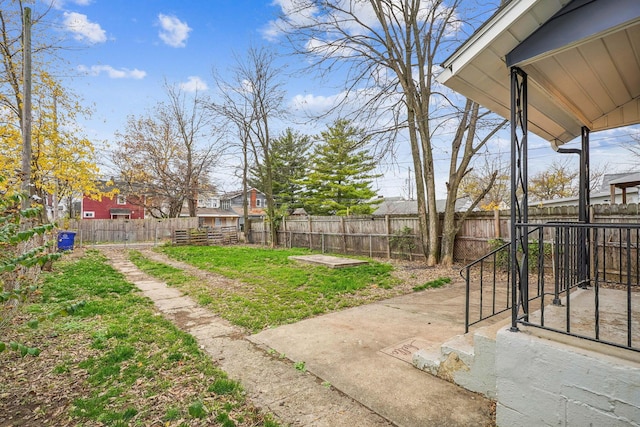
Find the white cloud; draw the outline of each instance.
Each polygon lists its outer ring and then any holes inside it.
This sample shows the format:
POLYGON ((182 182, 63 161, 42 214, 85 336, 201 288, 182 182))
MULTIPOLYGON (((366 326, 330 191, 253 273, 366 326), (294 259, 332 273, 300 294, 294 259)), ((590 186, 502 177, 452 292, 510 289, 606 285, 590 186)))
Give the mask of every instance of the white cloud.
POLYGON ((300 95, 295 95, 291 101, 291 107, 295 110, 301 110, 312 114, 323 113, 335 107, 344 96, 342 92, 341 94, 333 95, 328 97, 319 95, 318 96, 310 94, 300 95))
POLYGON ((319 10, 313 1, 305 0, 273 0, 272 5, 280 8, 285 19, 278 19, 270 21, 265 28, 261 31, 264 38, 270 41, 275 41, 287 28, 311 25, 317 22, 317 15, 319 10))
POLYGON ((177 17, 160 14, 158 16, 161 29, 159 33, 159 38, 171 47, 185 47, 189 32, 193 30, 184 22, 180 21, 177 17))
POLYGON ((204 80, 197 76, 189 76, 187 81, 179 84, 180 89, 186 91, 184 92, 189 92, 204 91, 208 90, 208 86, 204 80))
POLYGON ((96 65, 89 67, 82 65, 78 66, 79 71, 87 74, 93 76, 97 76, 104 73, 110 78, 115 79, 122 79, 126 78, 137 79, 142 79, 146 76, 146 72, 141 70, 136 69, 130 70, 126 68, 116 69, 108 65, 96 65))
POLYGON ((91 43, 104 43, 107 39, 105 30, 102 29, 98 23, 90 22, 86 15, 74 12, 64 12, 63 24, 67 30, 74 34, 74 38, 77 40, 86 40, 91 43))

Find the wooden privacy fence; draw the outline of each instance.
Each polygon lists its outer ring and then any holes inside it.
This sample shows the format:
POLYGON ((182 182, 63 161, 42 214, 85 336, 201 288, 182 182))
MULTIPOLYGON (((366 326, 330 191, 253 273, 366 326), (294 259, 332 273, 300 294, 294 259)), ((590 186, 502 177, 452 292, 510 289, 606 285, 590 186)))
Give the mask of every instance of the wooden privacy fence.
MULTIPOLYGON (((423 258, 421 243, 413 231, 418 228, 418 220, 414 217, 393 217, 353 216, 347 217, 328 216, 318 217, 285 218, 278 232, 278 244, 287 247, 303 247, 324 252, 362 255, 372 257, 377 257, 418 259, 423 258), (409 230, 408 234, 400 234, 403 230, 409 230)), ((268 224, 263 222, 252 222, 250 230, 246 235, 248 242, 269 244, 268 224)))
POLYGON ((169 218, 167 219, 135 219, 131 220, 121 219, 91 219, 71 220, 65 229, 77 232, 75 240, 78 245, 87 244, 110 243, 160 242, 170 240, 176 229, 198 228, 198 218, 169 218))
MULTIPOLYGON (((325 252, 362 255, 371 257, 424 259, 422 241, 417 237, 419 226, 418 219, 414 216, 385 216, 309 217, 289 217, 284 219, 277 233, 277 246, 294 247, 303 247, 325 252)), ((455 240, 454 251, 454 261, 461 263, 466 263, 480 258, 491 250, 498 240, 510 241, 510 211, 493 211, 491 212, 474 212, 463 222, 455 240)), ((640 223, 640 206, 635 204, 627 205, 594 205, 591 210, 591 223, 640 223)), ((576 222, 578 217, 577 206, 538 208, 529 208, 529 221, 533 223, 560 222, 576 222)), ((253 220, 246 235, 248 243, 271 244, 267 222, 253 220)))
POLYGON ((197 245, 202 246, 235 244, 239 242, 238 227, 220 227, 218 228, 200 228, 178 229, 173 232, 172 243, 176 245, 197 245))

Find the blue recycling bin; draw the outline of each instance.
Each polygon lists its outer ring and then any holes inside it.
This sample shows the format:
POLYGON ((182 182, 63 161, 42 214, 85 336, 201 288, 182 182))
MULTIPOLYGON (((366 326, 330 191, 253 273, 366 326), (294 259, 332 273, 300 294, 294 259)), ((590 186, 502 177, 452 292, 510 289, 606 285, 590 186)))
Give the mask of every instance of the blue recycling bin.
POLYGON ((76 233, 71 231, 60 231, 58 234, 58 243, 57 245, 58 251, 65 251, 74 249, 74 242, 76 233))

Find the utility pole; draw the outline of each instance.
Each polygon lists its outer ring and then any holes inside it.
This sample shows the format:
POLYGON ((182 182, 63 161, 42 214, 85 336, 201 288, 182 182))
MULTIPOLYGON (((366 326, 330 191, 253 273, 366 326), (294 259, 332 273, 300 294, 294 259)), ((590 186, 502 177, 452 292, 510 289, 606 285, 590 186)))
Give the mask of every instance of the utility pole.
POLYGON ((30 207, 31 185, 31 165, 32 149, 31 145, 32 127, 31 94, 31 15, 31 9, 25 6, 23 20, 23 58, 24 62, 23 69, 23 87, 22 134, 23 138, 22 157, 22 167, 21 171, 22 177, 21 191, 26 195, 22 203, 22 208, 26 209, 30 207))

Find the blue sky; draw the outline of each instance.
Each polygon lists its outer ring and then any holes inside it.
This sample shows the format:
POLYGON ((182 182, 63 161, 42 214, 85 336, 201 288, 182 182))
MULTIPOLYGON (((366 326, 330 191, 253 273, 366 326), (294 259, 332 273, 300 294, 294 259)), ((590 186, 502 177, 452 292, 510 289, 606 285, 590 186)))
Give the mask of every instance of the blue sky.
MULTIPOLYGON (((145 0, 55 0, 55 10, 47 24, 51 30, 82 48, 66 51, 62 54, 73 72, 64 81, 82 99, 84 104, 93 107, 94 113, 91 119, 83 123, 87 136, 97 144, 104 141, 114 146, 114 132, 124 130, 127 115, 142 115, 157 102, 164 99, 163 83, 178 84, 186 91, 196 89, 213 94, 215 86, 212 70, 216 69, 223 77, 228 67, 235 63, 234 54, 242 56, 250 45, 263 45, 283 54, 289 50, 283 40, 272 36, 272 24, 288 0, 145 0)), ((323 105, 334 94, 333 89, 321 86, 307 75, 295 72, 295 65, 301 62, 301 57, 286 57, 279 60, 288 63, 291 75, 287 75, 287 102, 292 106, 294 99, 304 97, 310 107, 323 105)), ((408 169, 411 165, 407 149, 400 151, 394 167, 390 159, 382 162, 382 177, 374 183, 380 194, 387 196, 407 196, 408 169)), ((611 147, 630 131, 624 130, 592 135, 592 166, 611 162, 611 170, 629 170, 636 162, 616 150, 598 151, 599 146, 611 147)), ((558 157, 545 142, 531 138, 530 169, 543 168, 558 157)), ((238 180, 226 177, 234 174, 233 167, 229 166, 217 174, 221 188, 226 191, 239 187, 238 180)), ((444 154, 436 166, 441 176, 445 173, 448 163, 444 154)), ((300 128, 304 133, 316 134, 322 126, 313 129, 300 128)), ((443 193, 445 178, 441 177, 439 189, 443 193)), ((37 0, 40 7, 51 0, 37 0)), ((102 159, 108 154, 108 149, 102 149, 102 159)))

